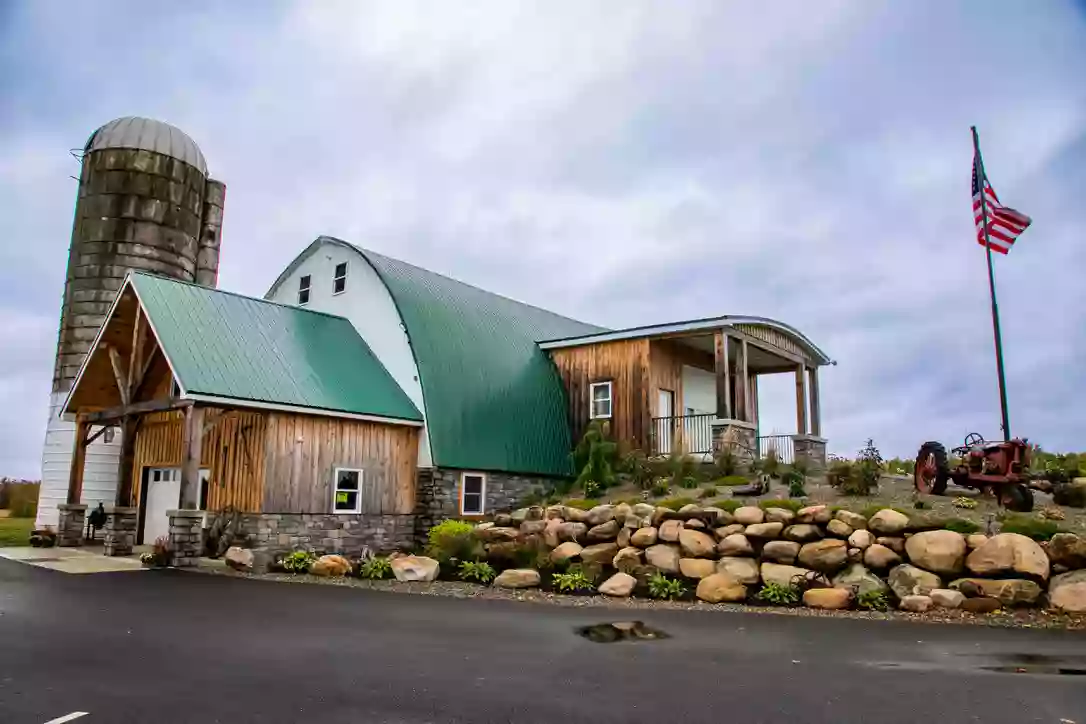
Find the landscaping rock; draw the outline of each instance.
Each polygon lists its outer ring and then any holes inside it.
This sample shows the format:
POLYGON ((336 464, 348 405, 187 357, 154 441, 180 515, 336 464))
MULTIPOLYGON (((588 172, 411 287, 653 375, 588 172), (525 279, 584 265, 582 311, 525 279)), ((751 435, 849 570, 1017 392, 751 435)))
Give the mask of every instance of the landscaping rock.
POLYGON ((615 519, 615 505, 603 504, 594 507, 588 511, 584 522, 590 526, 594 526, 602 524, 615 519))
POLYGON ((775 507, 770 507, 765 510, 765 522, 770 523, 780 523, 783 525, 789 525, 794 521, 796 514, 787 508, 775 507))
POLYGON ((716 562, 710 559, 698 558, 681 558, 679 562, 679 567, 681 575, 688 578, 697 579, 701 579, 713 574, 717 569, 716 562))
POLYGON ((906 552, 911 563, 924 569, 941 574, 958 574, 963 570, 967 549, 966 541, 961 534, 948 530, 930 530, 912 535, 905 543, 906 552))
POLYGON ((620 530, 616 539, 616 543, 621 549, 629 546, 634 530, 623 526, 620 530))
POLYGON ((800 524, 825 524, 829 522, 831 518, 831 513, 828 505, 815 505, 800 509, 796 514, 796 522, 800 524))
POLYGON ((784 527, 783 523, 777 522, 766 522, 768 523, 753 524, 746 527, 745 532, 746 536, 759 539, 771 539, 779 537, 784 527))
POLYGON ((1050 605, 1065 612, 1076 613, 1086 613, 1086 569, 1072 571, 1055 576, 1049 584, 1048 595, 1050 605))
POLYGON ((614 518, 620 525, 624 525, 628 517, 633 517, 633 509, 628 503, 621 503, 616 505, 615 506, 613 512, 614 518))
POLYGON ((412 581, 422 581, 428 582, 436 580, 439 570, 439 562, 429 557, 409 555, 397 557, 390 560, 391 567, 396 580, 403 582, 412 581))
POLYGON ((679 569, 680 551, 678 546, 663 544, 658 544, 649 547, 645 551, 645 558, 647 563, 655 567, 665 573, 678 573, 679 569))
POLYGON ((880 544, 874 544, 864 550, 863 560, 866 566, 873 569, 880 570, 886 570, 901 563, 901 557, 894 551, 887 547, 880 544))
POLYGON ((734 511, 733 515, 735 522, 746 526, 764 522, 765 518, 765 513, 761 508, 752 506, 743 506, 734 511))
POLYGON ((684 527, 692 529, 702 530, 706 529, 705 523, 700 520, 696 519, 690 519, 684 522, 684 527))
POLYGON ((659 540, 667 542, 678 542, 680 533, 684 530, 683 520, 667 520, 662 523, 658 530, 658 536, 659 540))
POLYGON ((707 519, 711 521, 713 527, 727 525, 734 522, 734 517, 728 512, 720 508, 712 506, 708 506, 702 510, 711 516, 707 519))
POLYGON ((811 608, 831 610, 839 610, 848 608, 852 600, 852 594, 850 590, 843 588, 812 588, 804 592, 802 600, 805 605, 811 608))
POLYGON ((967 545, 970 550, 978 548, 988 541, 988 536, 983 534, 971 534, 966 537, 967 545))
POLYGON ((734 556, 753 555, 754 551, 750 542, 746 536, 742 534, 733 534, 725 538, 717 544, 717 551, 720 556, 734 556))
POLYGON ((632 510, 635 515, 641 518, 650 518, 653 514, 655 510, 655 506, 647 503, 638 503, 633 506, 632 510))
POLYGON ((658 532, 656 528, 652 527, 643 527, 633 533, 630 541, 632 545, 643 548, 646 548, 656 543, 658 538, 658 532))
POLYGON ((568 522, 587 523, 588 519, 588 512, 571 506, 564 506, 563 518, 568 522))
POLYGON ((611 540, 615 539, 620 529, 620 526, 617 520, 612 519, 604 523, 591 527, 587 532, 586 537, 588 541, 599 542, 611 540))
POLYGON ((507 569, 498 575, 494 580, 493 585, 499 588, 503 588, 516 589, 537 587, 540 583, 541 578, 539 572, 533 569, 507 569))
POLYGON ((1072 533, 1058 533, 1048 542, 1046 552, 1052 564, 1065 566, 1069 570, 1086 568, 1086 539, 1072 533))
POLYGON ((835 519, 828 522, 826 526, 828 532, 835 536, 846 539, 853 533, 853 529, 845 523, 839 520, 835 519))
POLYGON ((552 548, 557 547, 561 541, 560 536, 560 529, 564 522, 561 518, 548 518, 545 522, 545 527, 543 533, 543 539, 546 546, 552 548))
POLYGON ((814 572, 808 569, 788 565, 784 565, 767 562, 763 562, 760 567, 761 578, 765 584, 774 583, 784 586, 791 586, 796 585, 795 581, 803 579, 814 572))
POLYGON ((966 565, 971 572, 981 576, 1004 575, 1015 573, 1040 580, 1047 580, 1050 570, 1049 558, 1043 549, 1032 539, 1016 533, 999 533, 970 553, 966 560, 966 565))
POLYGON ((507 527, 502 527, 496 525, 488 528, 480 527, 475 528, 475 533, 476 537, 485 542, 506 542, 515 541, 519 538, 520 534, 519 528, 507 527))
POLYGON ((615 555, 612 561, 613 568, 626 573, 632 573, 642 565, 642 551, 634 547, 627 547, 618 551, 615 555))
POLYGON ((739 523, 733 523, 722 527, 715 529, 714 534, 720 539, 736 533, 744 533, 746 526, 739 523))
POLYGON ((560 544, 551 551, 550 556, 550 560, 556 563, 560 563, 568 561, 579 556, 583 549, 582 545, 571 541, 560 544))
POLYGON ((849 563, 862 563, 863 559, 863 554, 865 552, 861 549, 852 547, 848 547, 848 559, 849 563))
POLYGON ((861 530, 867 528, 867 520, 863 515, 846 510, 839 510, 834 516, 834 518, 846 524, 854 530, 861 530))
POLYGON ((966 597, 960 591, 948 589, 934 589, 929 594, 934 604, 938 607, 952 609, 959 608, 966 597))
POLYGON ((586 524, 577 522, 567 522, 558 527, 558 536, 561 541, 575 541, 579 542, 587 540, 587 535, 588 527, 586 524))
POLYGON ((896 537, 880 536, 875 539, 876 543, 889 548, 900 555, 905 554, 905 539, 901 537, 896 537))
POLYGON ((848 537, 848 542, 850 546, 864 550, 874 544, 875 539, 874 535, 865 529, 860 529, 855 531, 848 537))
POLYGON ((565 510, 566 506, 558 504, 546 507, 545 516, 546 520, 559 519, 565 519, 565 510))
POLYGON ((868 520, 867 527, 875 533, 887 534, 891 535, 899 533, 905 530, 909 523, 909 518, 905 515, 889 508, 880 510, 876 513, 868 520))
POLYGON ((629 597, 632 593, 637 583, 637 578, 624 572, 618 572, 609 578, 599 586, 598 590, 601 594, 612 597, 629 597))
POLYGON ((797 559, 802 565, 812 569, 828 573, 832 573, 847 565, 847 546, 845 542, 837 539, 828 539, 805 544, 801 548, 797 559))
POLYGON ((1002 605, 998 599, 985 597, 979 597, 975 598, 966 598, 961 602, 960 609, 971 613, 992 613, 1001 609, 1002 605))
POLYGON ((758 561, 751 558, 737 557, 722 557, 716 564, 716 571, 729 574, 745 585, 757 585, 761 579, 758 561))
POLYGON ((352 567, 351 563, 342 555, 324 555, 310 565, 309 573, 313 575, 325 577, 341 577, 346 575, 351 571, 352 567))
POLYGON ((711 603, 728 602, 739 602, 745 600, 747 593, 746 587, 735 578, 727 573, 718 572, 701 579, 697 587, 695 595, 701 600, 711 603))
POLYGON ((810 524, 798 524, 790 526, 783 531, 783 537, 789 540, 800 542, 808 542, 821 539, 823 535, 821 531, 816 525, 810 524))
POLYGON ((612 542, 610 543, 600 543, 583 548, 580 554, 581 561, 588 564, 595 563, 599 563, 603 564, 610 563, 619 550, 618 545, 612 542))
POLYGON ((988 597, 998 599, 1003 606, 1027 605, 1035 603, 1043 592, 1040 586, 1034 581, 1023 579, 1002 579, 996 580, 976 578, 965 578, 956 580, 950 583, 949 588, 960 592, 967 597, 988 597))
POLYGON ((519 531, 523 535, 532 535, 543 534, 546 529, 547 522, 543 520, 525 520, 520 525, 519 531))
POLYGON ((942 581, 937 575, 908 564, 903 564, 895 567, 891 570, 888 580, 889 587, 900 600, 908 596, 917 594, 927 596, 932 590, 943 588, 942 581))
POLYGON ((512 515, 506 512, 495 514, 493 521, 495 527, 504 527, 506 528, 519 526, 519 521, 514 521, 512 515))
POLYGON ((689 503, 679 508, 677 512, 681 515, 686 516, 696 515, 703 512, 703 508, 699 505, 693 503, 689 503))
POLYGON ((913 612, 926 612, 933 606, 933 599, 926 595, 908 595, 901 598, 900 605, 901 610, 913 612))
POLYGON ((490 543, 486 544, 484 548, 487 558, 492 561, 501 561, 505 562, 512 561, 515 557, 520 547, 518 543, 514 541, 504 541, 502 542, 490 543))
POLYGON ((699 531, 690 529, 684 529, 680 532, 679 539, 679 543, 683 554, 689 557, 713 557, 716 551, 716 544, 712 537, 699 531))
POLYGON ((784 564, 793 564, 798 556, 801 546, 799 543, 791 541, 769 541, 763 547, 761 554, 761 559, 784 564))
POLYGON ((254 555, 251 550, 242 548, 238 546, 231 546, 224 555, 224 560, 227 566, 235 570, 244 571, 252 571, 254 560, 254 555))
POLYGON ((889 593, 889 586, 884 581, 861 564, 853 564, 832 579, 834 587, 855 589, 858 595, 873 592, 889 593))

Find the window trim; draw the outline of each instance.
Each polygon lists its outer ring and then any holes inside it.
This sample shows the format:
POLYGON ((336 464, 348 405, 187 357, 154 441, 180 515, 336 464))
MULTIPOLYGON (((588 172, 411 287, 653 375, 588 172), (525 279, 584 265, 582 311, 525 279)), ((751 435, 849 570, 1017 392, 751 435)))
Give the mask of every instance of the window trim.
POLYGON ((311 301, 312 285, 312 275, 309 274, 299 276, 299 286, 297 292, 297 302, 299 306, 305 306, 311 301), (304 291, 306 296, 305 301, 302 301, 301 297, 304 291), (302 281, 306 281, 306 286, 302 286, 302 281))
POLYGON ((614 414, 614 398, 613 379, 604 381, 594 382, 590 384, 589 405, 589 419, 612 419, 614 414), (607 399, 608 403, 608 411, 606 415, 595 415, 595 389, 605 387, 608 391, 607 399))
POLYGON ((333 268, 332 293, 332 296, 337 296, 346 292, 347 285, 347 280, 349 273, 349 261, 344 261, 335 264, 333 268), (344 267, 344 272, 342 277, 336 276, 336 269, 341 263, 344 267), (336 280, 343 279, 343 289, 339 291, 336 291, 336 280))
POLYGON ((460 476, 459 495, 459 511, 461 516, 485 516, 486 502, 487 475, 482 472, 462 471, 460 476), (465 477, 478 477, 481 481, 480 496, 480 505, 478 511, 466 511, 464 505, 466 489, 465 477))
POLYGON ((362 468, 348 467, 334 467, 332 506, 332 513, 337 514, 354 515, 361 514, 362 500, 362 494, 365 477, 365 472, 362 468), (350 510, 338 509, 336 506, 336 497, 339 491, 338 483, 341 472, 354 472, 358 474, 358 487, 356 493, 356 503, 354 509, 350 510))

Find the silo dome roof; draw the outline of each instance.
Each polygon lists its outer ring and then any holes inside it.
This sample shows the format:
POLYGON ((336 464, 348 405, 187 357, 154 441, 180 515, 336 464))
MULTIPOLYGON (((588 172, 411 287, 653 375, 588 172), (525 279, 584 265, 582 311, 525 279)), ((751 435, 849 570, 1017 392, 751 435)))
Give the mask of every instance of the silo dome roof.
POLYGON ((139 117, 122 117, 109 122, 97 129, 88 139, 83 151, 87 153, 109 148, 123 148, 148 150, 178 159, 195 167, 203 174, 207 174, 206 162, 202 153, 194 141, 187 135, 176 127, 160 121, 139 117))

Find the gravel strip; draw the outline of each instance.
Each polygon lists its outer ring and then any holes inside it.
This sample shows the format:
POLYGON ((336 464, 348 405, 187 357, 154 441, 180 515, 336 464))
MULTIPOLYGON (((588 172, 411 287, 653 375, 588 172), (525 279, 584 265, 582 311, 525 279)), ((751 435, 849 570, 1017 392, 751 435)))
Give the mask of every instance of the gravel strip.
POLYGON ((430 582, 401 582, 390 580, 373 581, 354 578, 325 578, 302 574, 250 574, 216 566, 196 569, 201 573, 286 583, 328 585, 419 595, 518 601, 581 608, 602 608, 626 610, 649 609, 743 612, 772 615, 849 618, 880 620, 902 620, 918 622, 980 625, 1000 627, 1078 630, 1086 630, 1086 615, 1065 614, 1035 609, 1013 609, 990 614, 977 615, 953 609, 934 609, 925 613, 860 611, 856 610, 833 611, 800 607, 791 608, 696 602, 672 602, 636 598, 620 599, 601 596, 581 596, 558 594, 529 589, 502 589, 461 582, 438 581, 430 582))

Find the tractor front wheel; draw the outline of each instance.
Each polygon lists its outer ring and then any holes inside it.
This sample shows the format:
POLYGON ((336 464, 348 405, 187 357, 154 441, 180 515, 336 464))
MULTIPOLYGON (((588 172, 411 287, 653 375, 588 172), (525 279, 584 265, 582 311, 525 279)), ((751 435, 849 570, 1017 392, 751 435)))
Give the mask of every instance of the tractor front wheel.
POLYGON ((944 494, 950 477, 947 453, 945 447, 937 442, 926 442, 921 447, 917 455, 914 472, 914 487, 919 493, 940 495, 944 494))
POLYGON ((1012 484, 1008 484, 1003 486, 999 494, 1000 503, 1007 509, 1014 512, 1018 512, 1027 513, 1033 511, 1034 503, 1032 491, 1026 485, 1012 484))

